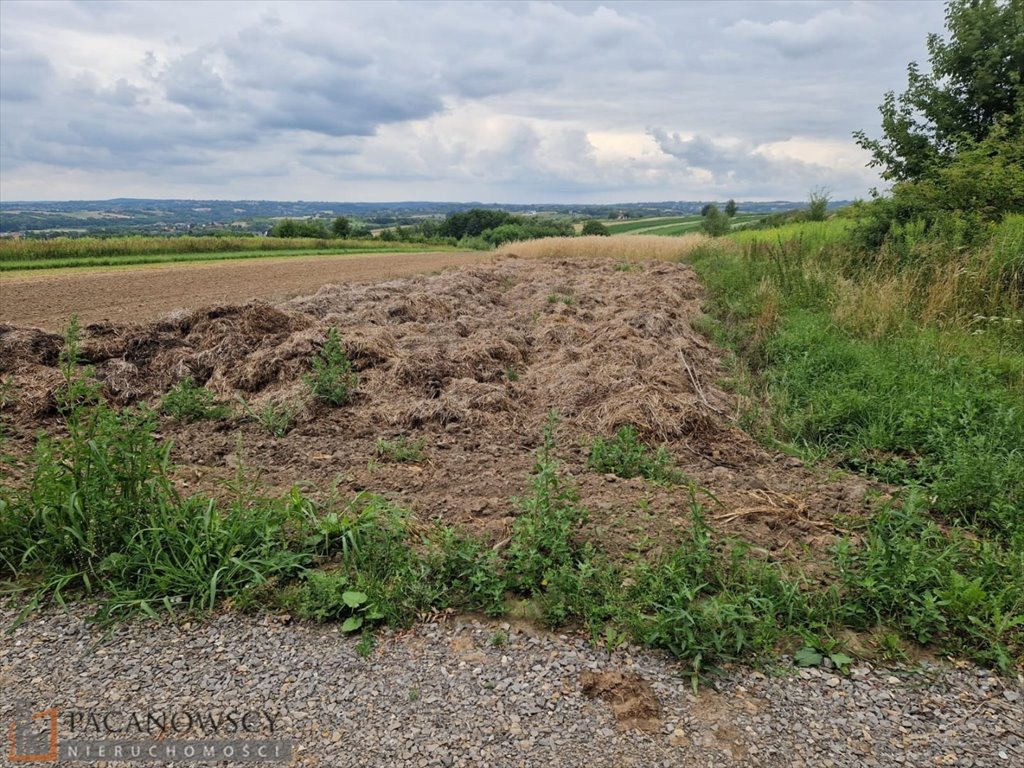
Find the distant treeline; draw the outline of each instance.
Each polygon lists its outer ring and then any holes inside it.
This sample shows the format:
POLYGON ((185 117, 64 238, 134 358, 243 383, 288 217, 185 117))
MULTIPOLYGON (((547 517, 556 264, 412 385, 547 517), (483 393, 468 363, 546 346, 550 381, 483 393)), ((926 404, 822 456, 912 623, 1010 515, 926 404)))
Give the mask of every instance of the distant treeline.
MULTIPOLYGON (((483 248, 496 246, 507 242, 549 237, 573 236, 575 232, 572 221, 568 218, 548 216, 523 216, 496 209, 479 208, 450 214, 442 221, 427 219, 408 226, 400 226, 381 230, 375 237, 385 241, 420 242, 483 248)), ((369 238, 373 236, 368 229, 355 227, 346 217, 336 217, 329 225, 324 219, 285 219, 274 225, 269 234, 273 238, 369 238)))

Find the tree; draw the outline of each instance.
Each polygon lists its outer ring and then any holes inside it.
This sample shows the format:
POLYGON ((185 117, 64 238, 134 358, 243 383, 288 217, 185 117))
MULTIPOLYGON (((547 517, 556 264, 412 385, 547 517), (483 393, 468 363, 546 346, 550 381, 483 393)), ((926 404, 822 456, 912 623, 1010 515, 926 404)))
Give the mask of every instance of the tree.
POLYGON ((475 208, 464 212, 449 214, 439 227, 438 231, 441 236, 459 239, 479 236, 486 230, 495 228, 507 223, 515 223, 518 219, 505 211, 475 208))
POLYGON ((719 209, 717 205, 713 203, 705 206, 706 212, 703 217, 702 228, 705 233, 713 237, 723 235, 730 231, 729 217, 719 209))
POLYGON ((297 220, 286 218, 275 224, 269 233, 270 237, 289 238, 312 238, 325 239, 329 237, 328 231, 321 220, 314 219, 304 220, 297 220))
POLYGON ((716 207, 712 203, 708 203, 703 206, 701 210, 701 216, 706 217, 712 207, 716 207))
POLYGON ((807 220, 812 221, 824 221, 827 216, 828 207, 831 197, 831 191, 825 187, 816 187, 809 192, 809 202, 807 214, 807 220))
POLYGON ((738 206, 733 199, 729 199, 726 204, 724 210, 725 214, 731 218, 735 216, 738 210, 738 206))
POLYGON ((862 130, 854 133, 857 143, 872 154, 871 166, 881 168, 883 178, 892 181, 916 181, 935 178, 939 170, 952 164, 958 154, 984 141, 995 128, 1000 127, 1011 142, 1024 132, 1024 0, 950 0, 946 7, 946 26, 950 34, 949 41, 934 33, 926 39, 932 72, 922 73, 915 61, 908 65, 908 89, 899 96, 887 91, 881 107, 883 137, 871 139, 862 130))
POLYGON ((601 222, 597 220, 589 220, 584 222, 581 233, 583 235, 587 235, 610 236, 610 232, 606 226, 601 222))
POLYGON ((331 227, 332 232, 336 237, 344 239, 349 237, 351 233, 351 222, 347 217, 339 216, 333 220, 331 227))
POLYGON ((269 233, 269 237, 290 238, 299 236, 297 233, 297 223, 291 219, 287 218, 276 223, 269 233))

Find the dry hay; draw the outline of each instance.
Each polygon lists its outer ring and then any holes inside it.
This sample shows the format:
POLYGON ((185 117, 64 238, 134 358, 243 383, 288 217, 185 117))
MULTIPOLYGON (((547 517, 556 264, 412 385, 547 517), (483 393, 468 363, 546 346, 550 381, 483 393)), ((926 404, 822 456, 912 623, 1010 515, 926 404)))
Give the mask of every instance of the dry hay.
POLYGON ((37 329, 19 327, 8 325, 0 325, 0 374, 14 373, 31 365, 56 366, 63 342, 60 336, 37 329))
MULTIPOLYGON (((713 350, 689 328, 691 319, 699 313, 698 287, 691 270, 683 265, 654 262, 621 272, 612 261, 596 258, 569 261, 504 258, 491 265, 470 266, 444 273, 372 284, 326 285, 314 295, 273 306, 259 302, 175 314, 156 322, 137 326, 90 325, 82 331, 82 354, 113 399, 120 403, 154 400, 187 375, 225 397, 238 394, 256 400, 295 392, 331 325, 338 327, 361 381, 357 418, 404 428, 455 423, 536 429, 550 409, 556 409, 582 433, 609 433, 626 424, 634 424, 642 434, 661 440, 708 434, 727 428, 728 397, 713 385, 717 361, 713 350)), ((0 326, 0 358, 18 388, 51 387, 61 340, 52 334, 0 326)), ((47 410, 36 403, 26 413, 34 418, 47 410)))

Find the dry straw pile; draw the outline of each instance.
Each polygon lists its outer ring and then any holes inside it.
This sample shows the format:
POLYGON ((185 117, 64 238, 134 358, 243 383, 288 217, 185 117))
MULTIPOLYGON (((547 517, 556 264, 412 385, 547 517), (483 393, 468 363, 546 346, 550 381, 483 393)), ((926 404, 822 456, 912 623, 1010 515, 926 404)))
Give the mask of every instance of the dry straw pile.
MULTIPOLYGON (((113 398, 123 403, 154 399, 186 375, 227 398, 240 394, 252 402, 298 396, 311 360, 330 327, 337 327, 361 379, 358 394, 349 408, 354 429, 442 427, 452 424, 536 434, 548 410, 556 409, 581 433, 608 433, 629 422, 649 437, 669 440, 727 429, 728 396, 715 387, 717 361, 714 351, 690 326, 699 312, 699 285, 689 266, 649 259, 671 259, 702 238, 646 238, 631 254, 621 252, 639 239, 597 238, 516 244, 516 251, 531 256, 560 254, 564 248, 588 253, 585 259, 499 257, 494 263, 383 283, 324 286, 317 294, 276 307, 261 303, 203 309, 140 326, 93 325, 85 329, 82 351, 113 398)), ((0 327, 0 373, 14 374, 20 418, 36 420, 52 411, 59 338, 42 332, 0 327)), ((318 417, 313 407, 301 418, 311 421, 318 417)))

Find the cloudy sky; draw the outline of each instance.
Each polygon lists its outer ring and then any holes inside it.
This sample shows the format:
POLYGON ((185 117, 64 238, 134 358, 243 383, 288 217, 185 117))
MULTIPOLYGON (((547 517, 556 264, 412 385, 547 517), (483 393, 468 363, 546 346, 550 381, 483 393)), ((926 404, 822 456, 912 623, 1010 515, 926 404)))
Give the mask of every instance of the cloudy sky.
POLYGON ((8 200, 130 197, 370 201, 449 200, 500 202, 639 201, 674 199, 804 199, 809 189, 824 184, 839 198, 863 196, 879 181, 849 134, 859 127, 878 134, 878 105, 888 89, 903 90, 908 61, 926 62, 925 36, 943 29, 942 2, 475 2, 471 3, 197 2, 25 2, 2 0, 0 12, 0 198, 8 200))

